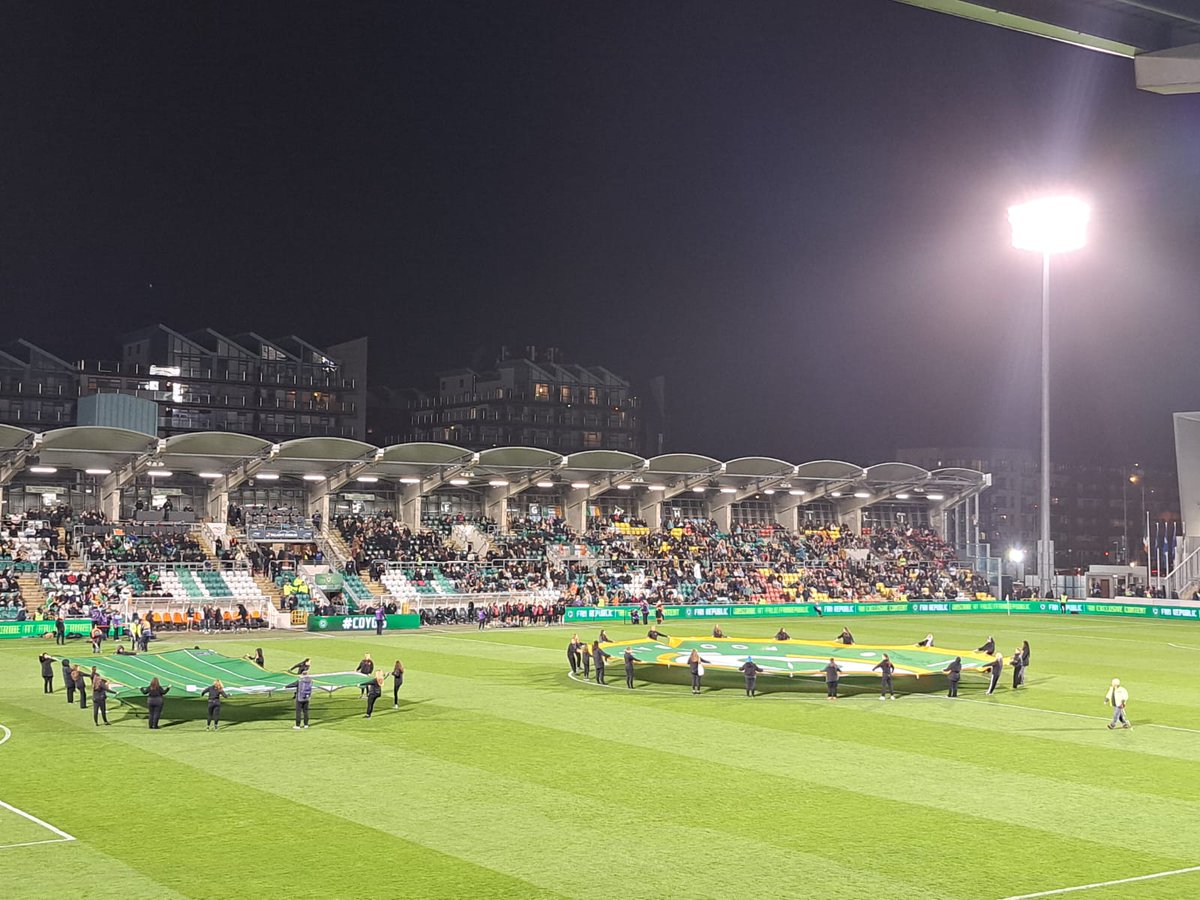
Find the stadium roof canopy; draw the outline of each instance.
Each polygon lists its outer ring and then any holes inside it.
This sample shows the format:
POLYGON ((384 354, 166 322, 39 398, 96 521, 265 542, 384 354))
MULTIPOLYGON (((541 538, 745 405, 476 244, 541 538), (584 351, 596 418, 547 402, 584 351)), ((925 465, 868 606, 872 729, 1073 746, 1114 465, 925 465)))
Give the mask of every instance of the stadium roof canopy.
POLYGON ((816 460, 797 464, 771 457, 743 457, 725 462, 700 454, 670 453, 648 459, 616 450, 588 450, 567 455, 532 447, 498 447, 478 452, 442 443, 409 443, 383 447, 335 437, 308 437, 277 444, 249 435, 224 432, 192 433, 163 440, 142 433, 113 428, 83 426, 38 433, 0 425, 0 487, 24 473, 40 476, 43 468, 111 475, 124 483, 157 467, 174 475, 228 476, 229 487, 248 477, 265 474, 324 482, 327 490, 338 490, 351 479, 397 482, 424 493, 449 484, 455 487, 501 489, 510 496, 531 489, 569 489, 582 497, 596 497, 609 490, 641 488, 662 491, 664 499, 690 490, 701 494, 718 490, 729 503, 760 493, 789 493, 808 502, 825 497, 855 496, 876 501, 914 491, 970 496, 989 486, 988 476, 975 470, 954 468, 930 471, 905 463, 891 462, 865 467, 839 460, 816 460))
POLYGON ((1193 0, 899 0, 903 3, 1110 54, 1134 59, 1137 87, 1157 93, 1200 93, 1200 5, 1193 0))

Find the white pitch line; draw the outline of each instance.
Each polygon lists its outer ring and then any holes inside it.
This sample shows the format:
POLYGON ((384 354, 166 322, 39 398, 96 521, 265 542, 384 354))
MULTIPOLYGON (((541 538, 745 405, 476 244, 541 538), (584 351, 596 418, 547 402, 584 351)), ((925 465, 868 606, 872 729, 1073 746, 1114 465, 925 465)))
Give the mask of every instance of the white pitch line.
POLYGON ((1006 897, 1001 900, 1027 900, 1105 887, 1144 881, 1200 871, 1200 865, 1191 867, 1151 874, 1069 887, 1006 897))
MULTIPOLYGON (((37 841, 23 842, 19 843, 0 845, 0 850, 40 845, 58 843, 68 842, 68 839, 59 838, 37 841)), ((72 842, 75 838, 69 838, 72 842)))
POLYGON ((11 730, 6 726, 0 724, 0 728, 4 733, 3 737, 0 740, 0 745, 2 745, 8 741, 11 738, 12 734, 11 730))
MULTIPOLYGON (((3 801, 0 801, 0 806, 58 835, 61 841, 76 841, 75 837, 56 827, 46 822, 3 801)), ((34 843, 48 843, 54 841, 46 841, 34 843)))
POLYGON ((1181 645, 1168 642, 1168 646, 1180 649, 1191 650, 1196 651, 1200 651, 1200 647, 1194 647, 1185 645, 1181 645))

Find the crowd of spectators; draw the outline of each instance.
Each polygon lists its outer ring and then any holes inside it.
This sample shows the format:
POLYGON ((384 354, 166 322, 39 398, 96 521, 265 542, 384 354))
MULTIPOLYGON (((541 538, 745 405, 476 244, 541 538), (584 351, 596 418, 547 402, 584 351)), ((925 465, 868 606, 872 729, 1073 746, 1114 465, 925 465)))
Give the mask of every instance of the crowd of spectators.
POLYGON ((712 520, 671 520, 652 530, 643 523, 595 517, 586 532, 578 533, 560 519, 512 519, 507 532, 492 536, 484 549, 452 546, 438 531, 413 531, 391 516, 338 516, 333 523, 351 550, 351 571, 366 566, 376 580, 388 562, 400 563, 408 578, 420 584, 440 578, 451 581, 455 593, 501 592, 556 588, 567 602, 584 604, 642 601, 671 603, 723 601, 748 602, 825 599, 850 600, 971 597, 987 590, 986 581, 956 561, 953 550, 931 528, 877 527, 854 532, 832 524, 792 533, 775 523, 740 524, 723 533, 712 520))
POLYGON ((204 562, 207 558, 204 550, 196 539, 186 533, 154 532, 147 534, 127 534, 115 529, 112 533, 86 536, 81 547, 81 555, 91 561, 133 563, 193 563, 204 562))

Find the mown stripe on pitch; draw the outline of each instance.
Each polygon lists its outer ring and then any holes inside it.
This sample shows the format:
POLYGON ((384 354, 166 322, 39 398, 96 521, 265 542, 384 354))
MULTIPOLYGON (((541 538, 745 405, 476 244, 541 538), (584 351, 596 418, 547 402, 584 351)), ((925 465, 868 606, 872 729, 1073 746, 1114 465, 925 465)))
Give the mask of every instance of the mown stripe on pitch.
MULTIPOLYGON (((483 770, 500 789, 513 777, 542 786, 526 793, 526 805, 561 790, 579 796, 580 821, 587 821, 598 797, 601 821, 627 813, 628 824, 652 822, 653 841, 666 846, 673 833, 663 828, 692 818, 719 832, 770 844, 785 851, 799 851, 905 883, 905 896, 930 895, 941 885, 947 893, 960 897, 965 885, 960 875, 942 879, 931 872, 930 860, 946 854, 948 833, 967 835, 987 833, 988 853, 972 860, 975 877, 1002 884, 1011 873, 1013 859, 1020 858, 1025 872, 1040 871, 1047 879, 1063 872, 1062 858, 1072 859, 1069 869, 1085 878, 1111 861, 1111 847, 1065 836, 1052 838, 1016 823, 999 829, 988 811, 935 817, 920 803, 870 797, 819 785, 800 786, 782 773, 747 772, 719 763, 681 764, 677 753, 642 749, 633 757, 603 737, 547 735, 546 729, 480 713, 477 726, 503 743, 504 755, 479 754, 477 746, 443 742, 436 731, 366 729, 357 733, 358 738, 385 745, 401 740, 414 754, 483 770), (629 759, 636 759, 636 772, 631 779, 629 759)), ((1128 853, 1132 865, 1162 866, 1162 856, 1128 853)), ((405 763, 414 771, 427 771, 429 763, 418 758, 405 763)), ((814 896, 826 895, 814 886, 814 896)))
MULTIPOLYGON (((465 895, 521 898, 562 896, 485 865, 475 864, 380 829, 364 811, 380 799, 359 769, 328 789, 362 804, 354 815, 339 815, 306 801, 304 794, 314 792, 309 776, 295 777, 297 771, 309 772, 310 747, 298 748, 291 768, 279 758, 279 738, 301 740, 313 734, 273 728, 241 743, 231 729, 223 734, 181 732, 179 741, 168 728, 152 735, 138 723, 134 728, 114 726, 93 731, 89 710, 84 735, 72 735, 73 748, 87 758, 111 758, 118 743, 122 756, 109 795, 97 783, 95 770, 63 757, 49 766, 38 751, 39 778, 23 780, 14 792, 14 806, 60 804, 78 840, 73 842, 114 861, 110 868, 83 870, 65 883, 64 892, 74 894, 98 878, 119 877, 118 863, 158 886, 143 895, 230 896, 252 891, 317 897, 351 893, 373 883, 375 893, 393 896, 402 872, 406 896, 445 895, 447 883, 458 879, 465 895), (207 865, 204 855, 231 845, 229 852, 254 858, 254 865, 207 865), (138 790, 150 772, 162 796, 154 803, 138 790), (284 796, 267 786, 288 778, 300 795, 284 796), (320 854, 331 860, 328 878, 318 877, 320 854), (203 870, 207 883, 197 883, 197 872, 203 870)), ((346 756, 339 753, 325 761, 330 768, 346 770, 346 756)), ((1 752, 6 762, 11 758, 8 745, 1 752)), ((39 731, 42 749, 48 728, 39 731)), ((35 768, 33 760, 24 760, 27 771, 35 768)), ((388 804, 401 801, 401 794, 387 799, 388 804)), ((5 859, 7 877, 13 860, 5 859)))
MULTIPOLYGON (((1097 772, 1094 786, 1004 770, 1002 758, 989 765, 952 761, 900 749, 889 740, 882 722, 879 742, 870 746, 803 733, 783 739, 788 754, 821 763, 793 773, 791 777, 879 797, 907 800, 915 786, 897 782, 894 771, 922 772, 922 805, 969 814, 976 810, 958 795, 979 797, 983 785, 996 809, 1025 809, 1029 826, 1052 833, 1067 834, 1187 860, 1194 854, 1193 839, 1176 829, 1175 822, 1200 820, 1200 803, 1158 798, 1106 786, 1103 772, 1097 772), (889 765, 876 768, 862 763, 874 754, 887 752, 889 765), (950 784, 962 785, 962 792, 947 790, 950 784)), ((646 709, 597 692, 610 739, 628 746, 672 749, 680 756, 716 762, 736 758, 739 768, 771 772, 778 766, 780 732, 762 726, 709 719, 703 741, 684 742, 680 736, 695 733, 702 718, 657 705, 646 709)), ((579 708, 565 708, 560 696, 540 691, 538 703, 514 703, 504 700, 512 685, 499 689, 495 685, 443 674, 434 678, 464 682, 458 692, 429 691, 442 697, 437 702, 571 733, 590 734, 598 720, 593 709, 590 723, 579 715, 579 708)))

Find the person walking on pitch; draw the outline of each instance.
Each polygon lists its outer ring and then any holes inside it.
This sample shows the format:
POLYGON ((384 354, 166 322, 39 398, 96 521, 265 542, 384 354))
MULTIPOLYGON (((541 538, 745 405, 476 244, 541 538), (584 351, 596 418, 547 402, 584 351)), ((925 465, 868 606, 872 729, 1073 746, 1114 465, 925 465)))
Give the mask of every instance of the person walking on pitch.
POLYGON ((1018 647, 1011 656, 1009 661, 1013 671, 1012 686, 1014 690, 1020 688, 1024 683, 1024 665, 1022 648, 1018 647))
POLYGON ((93 716, 95 725, 99 726, 101 717, 107 727, 110 723, 107 718, 106 702, 109 691, 109 684, 104 678, 97 674, 93 674, 92 685, 93 716))
POLYGON ((87 696, 88 678, 85 672, 76 664, 72 669, 75 688, 79 695, 79 705, 81 709, 87 709, 87 696))
POLYGON ((139 688, 142 694, 146 695, 148 699, 149 723, 149 729, 158 729, 163 708, 165 695, 169 692, 170 687, 163 687, 158 678, 153 677, 149 686, 139 688))
POLYGON ((993 661, 984 668, 990 669, 990 681, 988 690, 985 692, 989 695, 993 694, 999 682, 1004 664, 1003 656, 1000 654, 995 654, 993 661))
POLYGON ((44 693, 53 693, 54 659, 51 655, 44 653, 38 656, 40 666, 44 693))
POLYGON ((386 675, 381 671, 374 674, 372 678, 362 684, 362 686, 366 693, 367 703, 366 713, 364 717, 368 719, 372 717, 373 709, 376 702, 382 694, 382 686, 386 675))
MULTIPOLYGON (((294 730, 300 730, 303 719, 303 728, 309 728, 309 707, 313 689, 312 677, 307 673, 307 666, 305 666, 298 680, 287 687, 295 689, 295 721, 294 730)), ((305 665, 306 661, 297 665, 305 665)))
MULTIPOLYGON (((370 653, 365 653, 363 658, 356 668, 356 672, 365 675, 372 675, 374 672, 374 664, 372 659, 370 653)), ((364 696, 367 691, 367 686, 368 682, 364 682, 360 687, 360 698, 364 696)))
POLYGON ((393 680, 393 709, 398 709, 398 692, 403 683, 404 675, 404 667, 400 660, 395 660, 393 669, 390 675, 393 680))
POLYGON ((1129 697, 1127 689, 1122 686, 1119 678, 1113 678, 1110 687, 1105 696, 1105 702, 1113 708, 1113 714, 1111 722, 1106 726, 1110 729, 1114 729, 1119 725, 1127 730, 1133 727, 1126 715, 1126 708, 1129 697))
POLYGON ((624 652, 623 657, 625 676, 627 688, 633 689, 634 673, 634 668, 635 658, 631 649, 627 647, 624 652))
POLYGON ((221 681, 217 678, 212 685, 201 691, 201 695, 208 695, 207 708, 206 730, 218 730, 221 710, 221 700, 228 697, 221 681))
POLYGON ((570 667, 572 675, 576 675, 580 664, 580 652, 581 642, 577 634, 572 635, 567 647, 567 657, 570 667))
POLYGON ((834 658, 831 657, 827 665, 823 670, 827 689, 827 701, 835 701, 838 699, 838 690, 841 668, 837 664, 834 658))
POLYGON ((884 700, 888 699, 895 700, 895 695, 893 684, 893 674, 895 667, 886 652, 879 663, 872 668, 873 671, 878 670, 881 674, 881 692, 880 699, 884 700))
POLYGON ((704 664, 708 662, 700 656, 697 650, 693 649, 689 655, 688 664, 691 673, 692 693, 697 695, 701 693, 701 680, 704 674, 704 664))
POLYGON ((605 679, 605 660, 611 658, 611 655, 605 652, 600 646, 600 641, 598 640, 592 644, 592 661, 596 670, 596 682, 602 685, 606 684, 605 679))
POLYGON ((961 657, 956 656, 942 672, 948 676, 948 697, 955 698, 958 696, 958 689, 961 676, 962 664, 961 657))
POLYGON ((739 667, 745 678, 745 685, 746 695, 750 697, 756 697, 756 692, 757 676, 765 670, 756 664, 751 657, 747 657, 746 662, 739 667))

